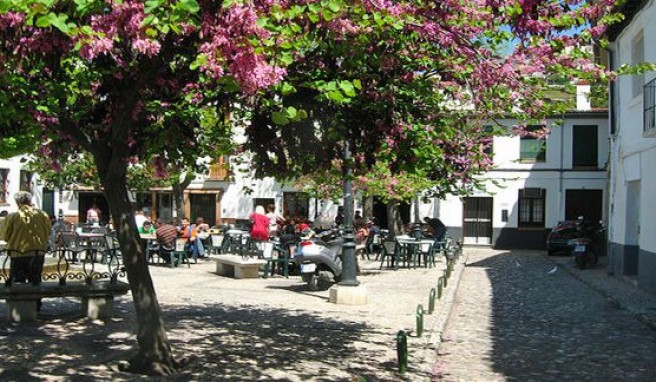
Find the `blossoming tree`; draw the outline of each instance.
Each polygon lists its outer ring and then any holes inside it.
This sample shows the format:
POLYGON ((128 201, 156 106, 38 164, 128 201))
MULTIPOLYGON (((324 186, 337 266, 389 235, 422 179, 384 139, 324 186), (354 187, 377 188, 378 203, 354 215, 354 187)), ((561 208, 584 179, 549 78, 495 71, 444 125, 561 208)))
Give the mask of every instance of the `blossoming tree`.
MULTIPOLYGON (((497 118, 508 117, 536 125, 547 116, 560 114, 572 105, 563 99, 551 98, 554 79, 605 79, 608 75, 594 60, 592 47, 608 25, 620 17, 611 13, 614 1, 442 1, 438 3, 409 1, 392 2, 372 0, 355 2, 333 1, 321 28, 311 29, 302 58, 289 67, 285 81, 273 89, 256 104, 247 147, 256 154, 257 168, 261 173, 299 179, 320 195, 341 192, 342 143, 348 141, 355 156, 350 165, 355 171, 353 179, 361 191, 389 199, 410 199, 419 191, 429 191, 432 195, 463 194, 478 186, 476 175, 490 168, 492 161, 486 149, 500 129, 491 128, 497 118)), ((526 134, 521 125, 515 132, 526 134)))
POLYGON ((226 138, 225 124, 209 124, 203 122, 214 117, 227 115, 236 99, 242 95, 250 95, 280 80, 284 73, 284 68, 269 63, 268 55, 275 48, 278 55, 286 50, 271 43, 272 33, 257 24, 258 14, 267 13, 273 3, 266 1, 253 1, 248 5, 211 1, 181 0, 119 1, 74 0, 69 2, 46 0, 0 2, 0 108, 3 118, 1 126, 3 142, 16 137, 15 150, 31 146, 19 144, 32 137, 38 141, 38 155, 54 158, 67 158, 70 153, 83 151, 91 154, 111 213, 118 229, 118 236, 136 312, 139 353, 131 362, 131 370, 152 374, 169 374, 179 366, 171 351, 153 284, 139 240, 126 188, 128 164, 136 162, 148 163, 161 173, 168 164, 198 155, 202 140, 217 140, 226 138))
MULTIPOLYGON (((0 4, 0 126, 4 137, 39 140, 39 154, 57 158, 80 149, 92 155, 116 227, 137 315, 139 354, 132 360, 131 369, 152 374, 169 374, 179 366, 173 356, 145 258, 141 250, 126 188, 128 163, 145 161, 161 171, 166 164, 197 153, 199 138, 225 137, 225 130, 201 122, 209 115, 238 119, 240 111, 252 119, 247 146, 255 152, 261 174, 303 174, 341 157, 340 142, 349 142, 355 152, 354 169, 366 169, 384 162, 393 174, 403 172, 440 180, 445 185, 471 180, 471 172, 487 166, 478 127, 464 124, 450 112, 472 104, 483 121, 514 105, 524 113, 539 115, 544 106, 538 102, 550 72, 597 76, 600 72, 579 47, 603 31, 611 1, 451 0, 437 2, 372 0, 149 0, 145 2, 133 0, 2 0, 0 4), (508 42, 508 54, 500 55, 497 50, 508 42), (288 66, 291 77, 281 83, 288 66), (575 34, 561 33, 579 27, 575 34)), ((30 147, 13 143, 13 150, 30 147)))

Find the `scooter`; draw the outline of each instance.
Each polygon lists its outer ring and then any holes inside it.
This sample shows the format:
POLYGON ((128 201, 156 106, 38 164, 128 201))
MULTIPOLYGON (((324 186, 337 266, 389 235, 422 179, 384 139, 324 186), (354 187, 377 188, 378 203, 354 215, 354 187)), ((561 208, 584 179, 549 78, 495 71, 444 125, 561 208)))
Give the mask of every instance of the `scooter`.
POLYGON ((574 260, 577 267, 582 270, 586 268, 590 265, 595 265, 598 261, 598 255, 592 247, 592 239, 585 237, 571 239, 568 243, 574 256, 574 260))
POLYGON ((603 228, 601 224, 597 227, 583 221, 580 217, 577 225, 578 237, 568 240, 568 244, 570 251, 573 255, 576 266, 580 269, 585 269, 589 266, 597 264, 599 255, 603 228))
POLYGON ((300 265, 300 271, 303 281, 307 283, 310 290, 314 291, 327 289, 334 283, 341 281, 342 265, 342 251, 343 239, 337 230, 328 230, 311 237, 303 236, 294 257, 294 262, 300 265))

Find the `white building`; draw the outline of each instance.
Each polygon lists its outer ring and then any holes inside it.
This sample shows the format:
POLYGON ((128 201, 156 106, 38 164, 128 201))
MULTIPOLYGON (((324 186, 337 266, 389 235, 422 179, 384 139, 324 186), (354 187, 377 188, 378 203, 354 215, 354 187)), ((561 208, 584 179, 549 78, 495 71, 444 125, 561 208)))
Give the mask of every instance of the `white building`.
MULTIPOLYGON (((638 287, 656 293, 656 235, 652 235, 656 226, 656 156, 656 73, 652 71, 643 74, 620 77, 611 90, 611 149, 609 243, 609 273, 633 281, 638 287)), ((656 5, 654 0, 626 1, 622 11, 626 16, 625 22, 609 30, 611 61, 614 69, 622 65, 656 61, 656 5)))
MULTIPOLYGON (((545 139, 523 138, 518 136, 494 137, 493 150, 494 169, 483 176, 486 180, 487 190, 465 198, 451 197, 420 206, 420 216, 439 217, 449 229, 448 235, 460 240, 466 244, 490 245, 496 248, 525 248, 544 249, 548 232, 558 221, 573 220, 582 215, 588 220, 594 221, 605 220, 607 215, 604 207, 607 196, 608 132, 608 114, 606 110, 591 110, 588 99, 578 96, 577 110, 558 117, 562 124, 556 124, 556 119, 547 121, 552 131, 545 139)), ((512 126, 518 122, 511 120, 501 120, 502 125, 512 126)), ((578 86, 581 91, 590 88, 578 86)))
POLYGON ((24 157, 19 156, 8 159, 0 159, 0 211, 14 212, 18 209, 13 199, 13 195, 19 191, 28 191, 34 194, 33 202, 38 206, 48 210, 54 211, 54 194, 50 192, 45 192, 39 183, 36 175, 31 172, 24 169, 24 157))

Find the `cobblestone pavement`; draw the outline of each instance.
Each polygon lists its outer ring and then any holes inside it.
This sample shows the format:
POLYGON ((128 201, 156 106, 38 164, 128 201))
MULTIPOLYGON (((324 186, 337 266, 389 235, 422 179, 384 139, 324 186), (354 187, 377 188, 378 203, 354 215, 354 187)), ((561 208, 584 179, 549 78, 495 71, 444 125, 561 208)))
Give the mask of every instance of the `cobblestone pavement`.
POLYGON ((189 267, 174 268, 150 266, 170 341, 176 356, 190 356, 193 361, 173 377, 151 378, 120 372, 116 366, 134 354, 136 344, 134 310, 130 296, 120 297, 116 303, 114 319, 106 321, 79 318, 79 303, 72 299, 46 299, 37 323, 13 324, 7 322, 4 303, 0 304, 0 381, 256 381, 361 381, 431 381, 435 356, 434 344, 441 326, 437 322, 447 322, 446 296, 454 296, 456 282, 451 280, 446 294, 437 304, 435 313, 426 316, 424 337, 415 336, 416 310, 419 303, 427 308, 429 293, 443 273, 444 261, 431 269, 378 270, 380 262, 363 260, 363 274, 357 278, 367 287, 369 303, 362 306, 335 305, 327 302, 328 291, 310 292, 298 276, 235 280, 215 275, 215 262, 205 260, 189 267), (409 371, 402 375, 397 373, 396 334, 401 328, 409 333, 409 371))
POLYGON ((601 294, 603 287, 591 270, 589 274, 592 281, 582 282, 570 271, 566 259, 555 262, 538 251, 513 251, 469 250, 467 263, 446 329, 443 334, 435 370, 440 381, 653 381, 656 377, 656 331, 638 320, 630 309, 625 309, 611 296, 623 290, 618 284, 601 294))

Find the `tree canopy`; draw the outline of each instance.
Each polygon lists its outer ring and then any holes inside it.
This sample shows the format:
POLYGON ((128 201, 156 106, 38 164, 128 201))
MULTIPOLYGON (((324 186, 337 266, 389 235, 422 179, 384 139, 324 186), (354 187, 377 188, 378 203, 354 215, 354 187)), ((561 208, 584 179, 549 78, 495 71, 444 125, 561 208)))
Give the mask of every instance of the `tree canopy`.
POLYGON ((362 177, 373 167, 393 183, 399 174, 435 180, 446 190, 452 185, 473 180, 472 174, 488 166, 484 129, 476 122, 515 112, 538 118, 553 106, 540 100, 551 72, 579 78, 601 76, 605 73, 592 63, 589 51, 580 48, 591 43, 614 18, 607 15, 614 1, 450 0, 440 2, 369 0, 177 0, 106 0, 0 0, 0 130, 3 142, 17 151, 38 147, 37 153, 56 162, 82 151, 91 154, 111 212, 116 224, 137 315, 139 352, 131 364, 133 370, 155 374, 171 373, 179 366, 170 349, 153 285, 138 237, 126 189, 129 163, 146 163, 162 174, 168 163, 184 163, 184 159, 197 154, 204 143, 224 142, 232 121, 248 120, 246 147, 255 153, 255 167, 261 175, 296 176, 331 166, 341 155, 341 141, 348 140, 353 149, 355 174, 362 177))

